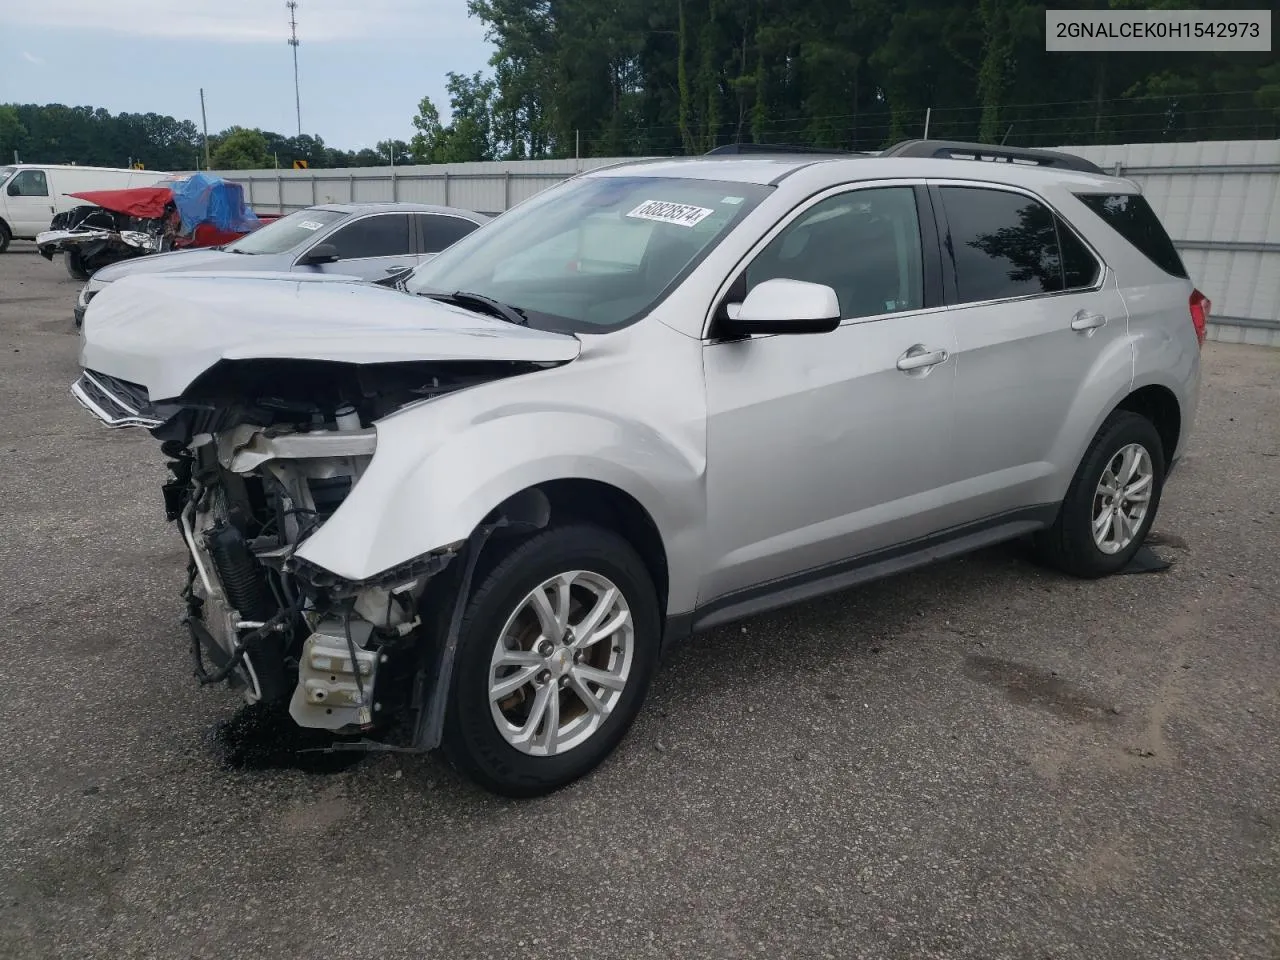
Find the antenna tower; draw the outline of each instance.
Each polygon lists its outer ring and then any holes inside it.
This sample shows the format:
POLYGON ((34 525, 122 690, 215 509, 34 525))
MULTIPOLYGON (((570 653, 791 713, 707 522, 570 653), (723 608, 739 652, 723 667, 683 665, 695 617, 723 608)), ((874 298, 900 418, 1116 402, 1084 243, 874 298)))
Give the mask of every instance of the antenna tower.
POLYGON ((300 114, 300 94, 298 78, 298 71, 297 50, 299 43, 297 36, 297 29, 296 10, 299 4, 294 0, 287 0, 286 5, 290 12, 290 21, 291 35, 287 42, 293 49, 293 60, 295 83, 295 100, 297 120, 297 131, 299 137, 302 133, 300 114))

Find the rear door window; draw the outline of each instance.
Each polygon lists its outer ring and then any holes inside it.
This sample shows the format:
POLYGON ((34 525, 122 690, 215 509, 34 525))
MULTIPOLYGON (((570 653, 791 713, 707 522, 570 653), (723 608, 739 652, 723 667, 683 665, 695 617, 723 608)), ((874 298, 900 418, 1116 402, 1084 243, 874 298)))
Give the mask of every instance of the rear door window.
POLYGON ((1076 194, 1077 198, 1152 262, 1167 273, 1178 278, 1188 278, 1188 273, 1171 239, 1146 199, 1141 194, 1076 194))
POLYGON ((1061 249, 1065 288, 1069 290, 1089 288, 1097 282, 1101 267, 1096 257, 1068 225, 1060 219, 1057 219, 1057 233, 1061 249))
POLYGON ((409 255, 412 251, 411 218, 406 214, 382 214, 363 218, 338 230, 324 241, 335 247, 341 260, 409 255))
POLYGON ((1019 193, 984 188, 942 187, 941 192, 950 234, 950 254, 954 263, 959 303, 969 303, 1056 292, 1064 288, 1063 266, 1054 215, 1044 204, 1019 193))
POLYGON ((431 214, 415 214, 418 231, 420 253, 438 253, 473 231, 478 225, 468 220, 459 217, 431 214))

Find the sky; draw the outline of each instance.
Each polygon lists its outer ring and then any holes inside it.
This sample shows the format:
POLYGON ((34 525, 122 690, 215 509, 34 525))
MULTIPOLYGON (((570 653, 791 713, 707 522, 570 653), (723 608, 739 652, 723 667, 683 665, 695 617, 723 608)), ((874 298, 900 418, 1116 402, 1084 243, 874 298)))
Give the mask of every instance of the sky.
MULTIPOLYGON (((200 87, 204 88, 210 133, 238 124, 293 135, 297 130, 288 9, 281 0, 16 0, 4 3, 0 36, 0 102, 81 104, 121 112, 166 114, 200 124, 200 87)), ((413 132, 411 120, 423 95, 432 97, 443 118, 449 116, 446 73, 489 71, 484 24, 468 15, 466 0, 297 0, 302 131, 341 149, 359 149, 389 138, 409 139, 413 132)))

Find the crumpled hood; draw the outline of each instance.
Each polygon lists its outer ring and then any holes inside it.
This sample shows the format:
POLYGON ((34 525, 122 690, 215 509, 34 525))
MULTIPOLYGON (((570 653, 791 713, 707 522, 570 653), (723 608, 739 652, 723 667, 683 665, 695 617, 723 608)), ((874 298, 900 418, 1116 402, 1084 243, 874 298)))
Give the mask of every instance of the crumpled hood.
POLYGON ((482 360, 563 363, 577 358, 581 343, 571 335, 534 330, 385 287, 359 282, 311 279, 288 274, 262 274, 254 276, 134 275, 108 285, 93 299, 86 314, 80 360, 83 367, 146 387, 152 401, 176 398, 207 369, 222 360, 263 359, 311 359, 364 364, 427 360, 482 360))

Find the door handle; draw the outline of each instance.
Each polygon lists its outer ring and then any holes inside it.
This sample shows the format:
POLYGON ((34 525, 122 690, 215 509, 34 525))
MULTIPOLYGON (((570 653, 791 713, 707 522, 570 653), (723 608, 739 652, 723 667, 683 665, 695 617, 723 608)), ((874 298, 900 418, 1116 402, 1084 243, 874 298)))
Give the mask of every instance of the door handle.
POLYGON ((1108 321, 1105 315, 1090 312, 1082 310, 1075 314, 1070 324, 1072 330, 1079 332, 1087 332, 1104 326, 1108 321))
POLYGON ((949 357, 948 352, 944 349, 931 350, 920 343, 911 347, 898 358, 896 365, 898 370, 906 372, 930 368, 946 361, 949 357))

